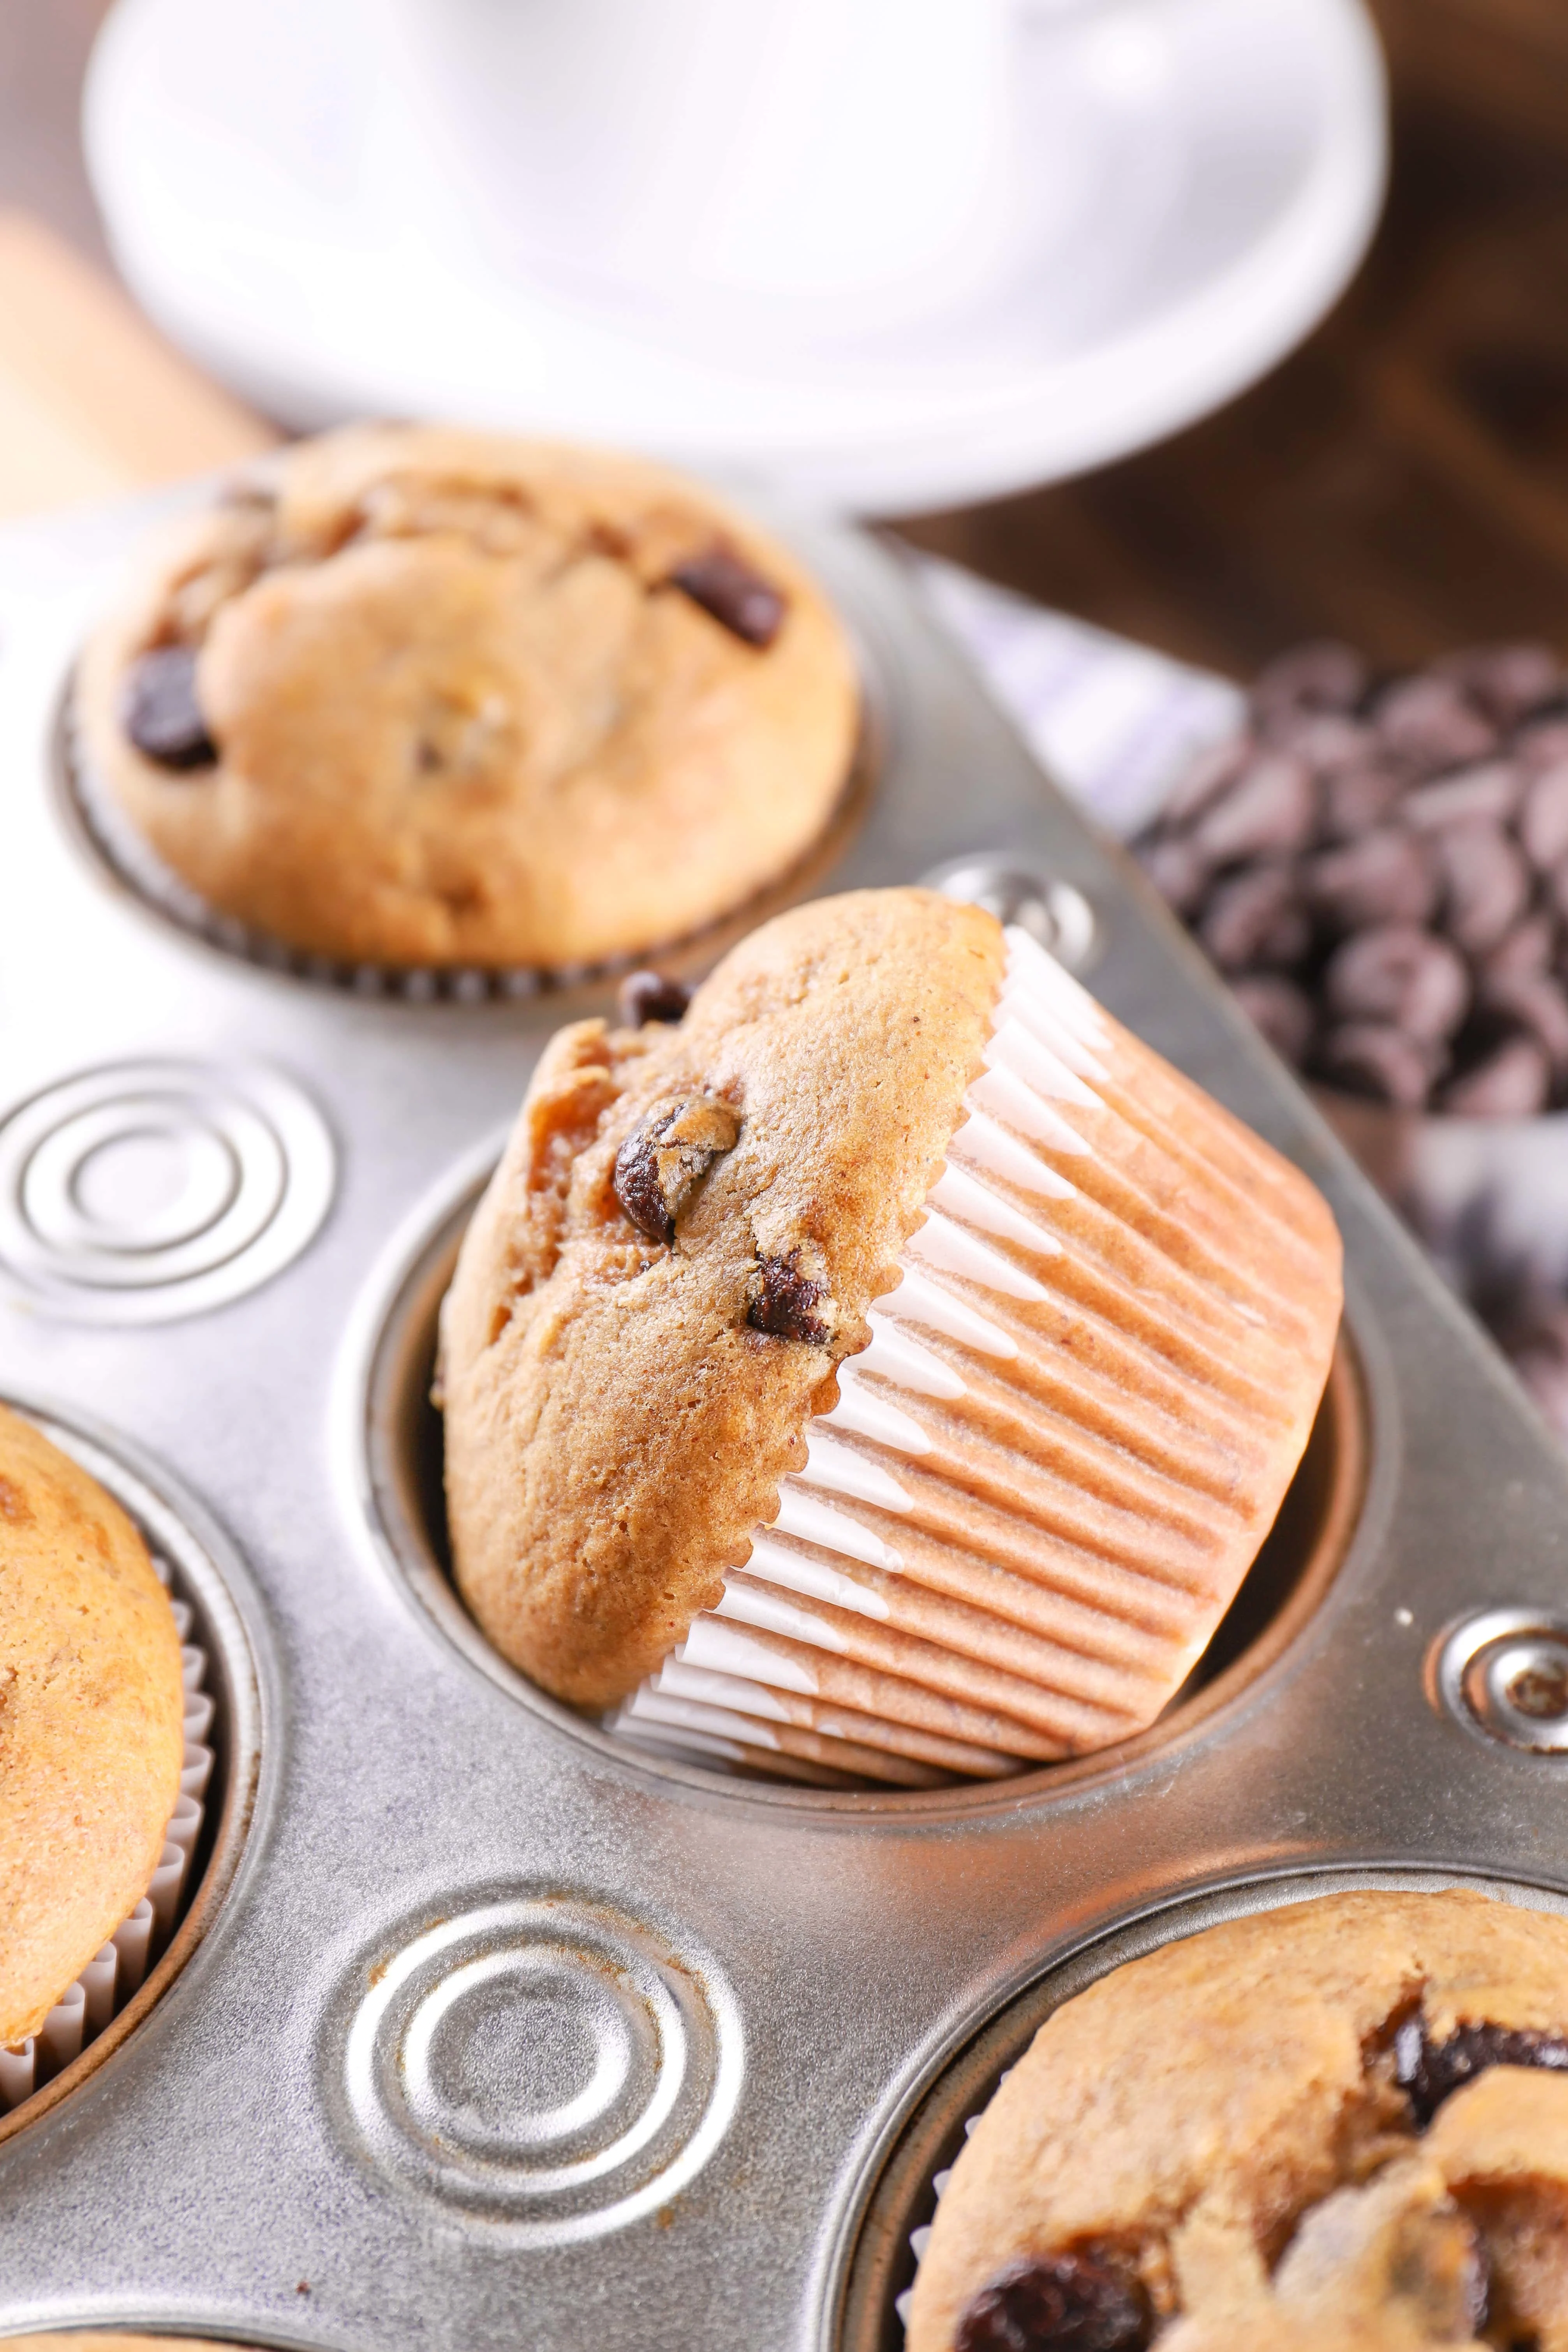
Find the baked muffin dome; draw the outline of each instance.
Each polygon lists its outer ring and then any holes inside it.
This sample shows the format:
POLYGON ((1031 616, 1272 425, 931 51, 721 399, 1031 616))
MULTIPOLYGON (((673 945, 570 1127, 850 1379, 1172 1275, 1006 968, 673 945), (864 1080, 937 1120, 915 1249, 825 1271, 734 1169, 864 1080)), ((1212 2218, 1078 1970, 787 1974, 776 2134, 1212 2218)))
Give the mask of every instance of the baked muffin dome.
POLYGON ((819 901, 774 919, 730 952, 678 1022, 615 1032, 594 1021, 561 1032, 542 1060, 502 1164, 468 1233, 442 1321, 449 1515, 458 1586, 498 1649, 562 1698, 678 1724, 686 1704, 748 1712, 742 1683, 767 1683, 768 1742, 808 1764, 919 1782, 951 1771, 999 1772, 1109 1745, 1152 1720, 1192 1669, 1272 1522, 1312 1424, 1340 1319, 1339 1235, 1309 1181, 1107 1016, 1032 940, 933 892, 891 888, 819 901))
POLYGON ((181 1649, 172 1611, 140 1536, 123 1512, 89 1475, 16 1414, 0 1406, 0 2046, 24 2042, 147 1890, 178 1794, 183 1748, 181 1649))
POLYGON ((696 483, 633 457, 433 427, 357 426, 304 443, 162 540, 82 658, 77 738, 89 774, 167 867, 213 908, 297 950, 342 961, 433 966, 563 966, 616 957, 679 939, 741 905, 791 867, 823 830, 849 775, 858 728, 858 688, 846 636, 816 586, 784 548, 696 483))
POLYGON ((1224 1923, 1121 1966, 1049 2017, 971 2132, 941 2198, 909 2309, 908 2352, 1040 2352, 1092 2343, 1102 2352, 1240 2352, 1243 2346, 1404 2347, 1563 2343, 1568 2324, 1568 1921, 1464 1891, 1335 1895, 1224 1923))

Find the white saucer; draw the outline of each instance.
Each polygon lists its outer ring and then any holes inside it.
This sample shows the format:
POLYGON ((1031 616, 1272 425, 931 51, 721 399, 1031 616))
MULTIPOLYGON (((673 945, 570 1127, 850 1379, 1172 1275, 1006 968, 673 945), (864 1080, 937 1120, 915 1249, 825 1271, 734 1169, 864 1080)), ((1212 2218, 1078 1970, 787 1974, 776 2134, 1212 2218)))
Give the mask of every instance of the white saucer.
POLYGON ((1387 153, 1382 58, 1359 0, 1019 0, 1031 169, 1023 262, 920 327, 792 343, 782 322, 763 335, 521 279, 489 264, 366 0, 118 0, 93 59, 84 116, 89 166, 125 278, 173 337, 237 391, 288 424, 311 428, 353 414, 432 415, 633 445, 700 467, 875 514, 963 502, 1087 469, 1154 441, 1225 403, 1292 348, 1336 298, 1362 255, 1381 203, 1387 153))

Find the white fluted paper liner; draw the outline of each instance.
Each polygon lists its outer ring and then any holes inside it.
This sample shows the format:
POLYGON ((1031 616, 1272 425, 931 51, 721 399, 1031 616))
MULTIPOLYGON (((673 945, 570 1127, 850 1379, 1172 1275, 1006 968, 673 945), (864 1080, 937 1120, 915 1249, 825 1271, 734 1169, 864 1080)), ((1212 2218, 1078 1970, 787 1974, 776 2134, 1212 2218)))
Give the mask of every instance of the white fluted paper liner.
MULTIPOLYGON (((931 2237, 933 2222, 925 2222, 910 2231, 909 2242, 914 2255, 917 2273, 931 2237)), ((933 2204, 939 2203, 952 2176, 952 2166, 938 2169, 932 2176, 931 2185, 933 2204)), ((894 2298, 894 2307, 900 2323, 907 2327, 914 2287, 912 2283, 894 2298)), ((983 2108, 964 2119, 963 2129, 965 2138, 971 2137, 981 2120, 983 2108)), ((1014 2070, 1010 2067, 1002 2072, 989 2095, 994 2097, 1014 2070)))
MULTIPOLYGON (((215 1755, 208 1742, 216 1702, 203 1687, 209 1668, 205 1649, 189 1640, 194 1620, 188 1603, 174 1599, 172 1608, 182 1643, 184 1742, 180 1787, 157 1865, 143 1896, 47 2016, 37 2036, 16 2047, 0 2047, 0 2115, 16 2107, 77 2058, 136 1992, 174 1933, 189 1887, 192 1859, 201 1836, 215 1755)), ((159 1580, 167 1588, 172 1580, 167 1564, 154 1550, 150 1556, 159 1580)))
POLYGON ((871 1344, 838 1368, 839 1402, 807 1429, 807 1465, 782 1483, 779 1514, 683 1641, 612 1718, 617 1732, 665 1750, 807 1780, 869 1779, 910 1787, 1001 1775, 1114 1743, 1154 1719, 1205 1649, 1264 1531, 1238 1466, 1284 1408, 1241 1363, 1237 1334, 1268 1320, 1279 1343, 1326 1366, 1339 1293, 1320 1245, 1294 1231, 1298 1181, 1102 1013, 1091 997, 1021 929, 1013 927, 993 1031, 922 1223, 901 1254, 901 1282, 870 1310, 871 1344), (1258 1276, 1279 1255, 1279 1284, 1258 1276))

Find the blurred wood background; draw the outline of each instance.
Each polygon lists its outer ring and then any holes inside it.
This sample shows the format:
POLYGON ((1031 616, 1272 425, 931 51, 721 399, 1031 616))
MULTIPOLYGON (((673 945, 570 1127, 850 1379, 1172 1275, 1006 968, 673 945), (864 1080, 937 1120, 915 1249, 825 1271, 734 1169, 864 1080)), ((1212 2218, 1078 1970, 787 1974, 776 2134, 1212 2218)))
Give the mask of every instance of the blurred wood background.
MULTIPOLYGON (((1323 632, 1350 635, 1382 663, 1416 662, 1458 643, 1522 633, 1568 646, 1568 0, 1373 0, 1390 55, 1394 93, 1394 170, 1389 210, 1363 273, 1324 328, 1264 383, 1173 442, 1075 483, 907 524, 908 536, 1031 594, 1187 656, 1243 675, 1286 644, 1323 632)), ((121 301, 100 311, 121 363, 80 373, 89 277, 68 269, 60 311, 39 307, 40 245, 15 222, 0 225, 0 507, 16 478, 16 417, 79 440, 87 452, 79 496, 100 495, 107 478, 144 480, 180 469, 174 453, 199 447, 208 464, 257 433, 243 413, 180 370, 121 301)), ((79 161, 76 126, 80 76, 104 0, 0 0, 0 208, 23 208, 102 268, 108 260, 79 161)), ((49 485, 63 482, 70 461, 53 450, 49 485)))

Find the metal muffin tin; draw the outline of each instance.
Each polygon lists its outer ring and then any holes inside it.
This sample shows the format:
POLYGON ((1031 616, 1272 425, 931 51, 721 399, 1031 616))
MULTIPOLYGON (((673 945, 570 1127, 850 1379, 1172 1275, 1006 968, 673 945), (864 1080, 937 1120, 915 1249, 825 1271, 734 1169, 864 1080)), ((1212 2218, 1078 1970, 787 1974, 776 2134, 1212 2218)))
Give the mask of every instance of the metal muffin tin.
POLYGON ((74 823, 56 766, 61 694, 78 642, 160 501, 13 530, 0 540, 0 1394, 47 1404, 205 1528, 255 1664, 259 1757, 248 1833, 163 1993, 139 2024, 0 2143, 0 2330, 127 2326, 366 2352, 442 2347, 806 2352, 896 2342, 889 2245, 912 2220, 930 2177, 895 2148, 954 2060, 1037 1979, 1189 1924, 1193 1902, 1265 1900, 1270 1885, 1415 1871, 1568 1891, 1568 1784, 1552 1693, 1568 1717, 1568 1466, 1491 1350, 1140 881, 1057 796, 921 609, 896 557, 847 529, 780 518, 857 629, 885 726, 880 777, 827 887, 909 880, 962 858, 1086 900, 1094 920, 1092 985, 1116 1013, 1301 1163, 1331 1197, 1348 1247, 1349 1347, 1289 1519, 1250 1591, 1239 1655, 1163 1724, 1119 1752, 998 1785, 914 1794, 828 1793, 725 1778, 632 1751, 528 1688, 486 1651, 445 1585, 420 1386, 443 1254, 552 1026, 605 1000, 586 988, 520 1002, 408 1003, 274 973, 193 937, 137 900, 74 823))

